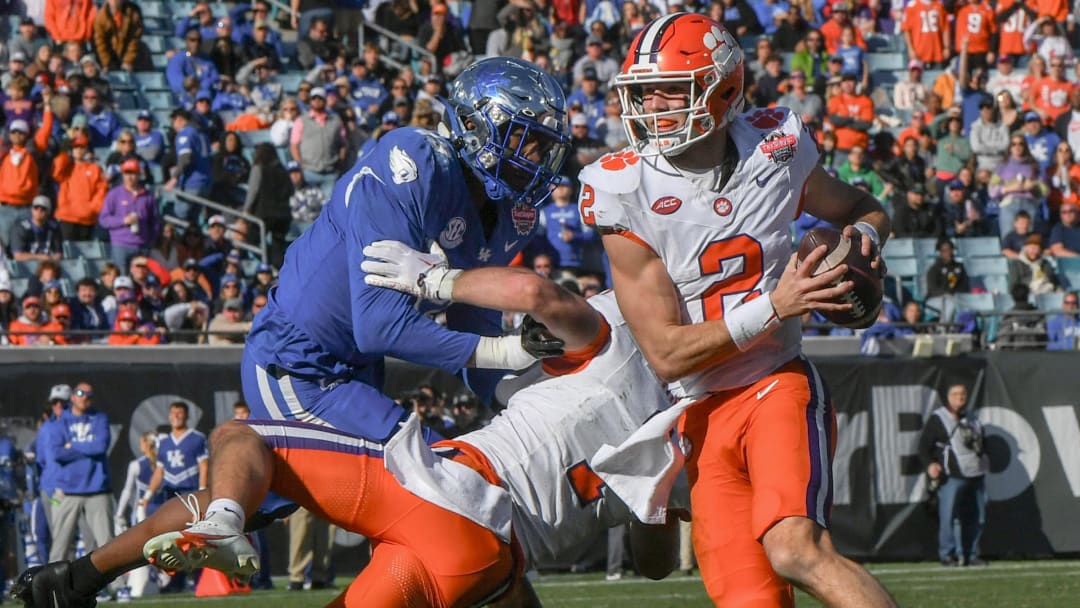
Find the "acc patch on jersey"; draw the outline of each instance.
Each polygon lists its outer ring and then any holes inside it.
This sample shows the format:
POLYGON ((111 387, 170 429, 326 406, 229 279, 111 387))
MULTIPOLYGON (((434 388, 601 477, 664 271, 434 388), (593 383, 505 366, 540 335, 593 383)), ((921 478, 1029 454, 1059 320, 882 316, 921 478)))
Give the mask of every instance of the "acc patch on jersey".
POLYGON ((439 242, 442 247, 446 249, 452 249, 462 244, 467 225, 465 219, 459 216, 451 219, 439 236, 439 242))
POLYGON ((538 215, 537 209, 529 204, 519 202, 514 205, 511 211, 511 217, 515 228, 518 234, 522 236, 526 236, 532 233, 535 227, 538 215))
POLYGON ((416 164, 407 153, 395 145, 390 153, 389 160, 389 166, 391 170, 394 183, 399 185, 405 183, 415 181, 418 176, 418 170, 416 164))
POLYGON ((681 207, 682 203, 681 199, 671 196, 665 196, 655 201, 651 207, 652 211, 661 215, 669 215, 675 213, 681 207))
POLYGON ((764 141, 759 146, 761 151, 771 161, 780 165, 788 165, 794 158, 797 147, 798 139, 794 134, 785 134, 779 131, 774 131, 765 137, 764 141))

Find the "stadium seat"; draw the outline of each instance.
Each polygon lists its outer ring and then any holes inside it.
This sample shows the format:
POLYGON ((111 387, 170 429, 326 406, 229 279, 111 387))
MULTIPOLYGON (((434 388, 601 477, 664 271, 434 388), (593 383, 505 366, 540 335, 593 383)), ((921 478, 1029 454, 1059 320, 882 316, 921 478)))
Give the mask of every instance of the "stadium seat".
POLYGON ((1008 260, 1003 256, 999 255, 995 257, 977 257, 965 258, 963 264, 969 276, 1002 275, 1008 275, 1009 271, 1008 266, 1008 260))
POLYGON ((164 74, 160 72, 139 72, 134 74, 134 80, 142 90, 170 90, 164 74))
POLYGON ((1056 259, 1057 267, 1060 272, 1080 272, 1080 257, 1060 257, 1056 259))
POLYGON ((894 72, 881 70, 875 71, 870 71, 870 82, 872 88, 887 87, 894 85, 900 81, 894 72))
POLYGON ((906 62, 902 54, 889 52, 883 53, 877 53, 871 52, 866 55, 868 65, 871 72, 878 71, 887 71, 892 72, 902 70, 906 72, 906 62))
POLYGON ((105 258, 107 255, 105 244, 98 241, 65 241, 63 244, 63 253, 66 258, 80 258, 92 260, 105 258))
POLYGON ((69 279, 73 282, 76 282, 87 276, 88 272, 84 259, 75 257, 77 258, 63 259, 60 263, 63 276, 69 279))
POLYGON ((8 261, 12 278, 27 278, 33 275, 37 265, 36 262, 24 261, 19 261, 12 259, 8 261))
POLYGON ((910 238, 895 238, 887 241, 883 253, 884 256, 891 258, 915 257, 916 254, 915 249, 914 240, 910 238))
POLYGON ((142 40, 147 46, 153 55, 164 54, 169 47, 169 44, 163 36, 155 35, 144 35, 142 40))
POLYGON ((153 109, 152 107, 151 111, 154 117, 154 124, 162 133, 166 140, 170 142, 168 134, 165 130, 171 126, 171 119, 170 117, 172 109, 170 108, 163 108, 153 109))
POLYGON ((914 240, 915 255, 921 262, 930 262, 937 258, 937 238, 918 238, 914 240))
POLYGON ((166 18, 170 16, 164 4, 158 2, 143 0, 140 4, 142 14, 144 18, 166 18))
POLYGON ((277 79, 281 84, 285 93, 290 94, 294 93, 298 90, 299 86, 303 79, 304 74, 300 72, 294 72, 292 73, 283 73, 277 76, 277 79))
POLYGON ((256 275, 257 266, 262 262, 256 259, 245 259, 241 262, 244 278, 249 279, 253 278, 256 275))
POLYGON ((1075 290, 1080 289, 1080 271, 1060 271, 1059 274, 1064 280, 1068 288, 1075 290))
POLYGON ((144 91, 140 91, 147 103, 149 108, 153 110, 170 110, 175 106, 172 93, 167 91, 144 91))
POLYGON ((16 299, 21 299, 28 289, 29 283, 29 278, 22 277, 24 278, 11 278, 12 292, 16 299))
POLYGON ((1047 311, 1057 311, 1063 309, 1064 292, 1057 292, 1055 293, 1050 293, 1036 294, 1034 297, 1034 303, 1039 309, 1047 311))
POLYGON ((955 241, 957 248, 957 255, 963 258, 978 257, 992 257, 1001 255, 1001 245, 997 236, 990 236, 988 237, 979 237, 957 238, 955 241))
POLYGON ((138 97, 133 90, 129 91, 120 91, 115 94, 118 108, 122 110, 137 110, 142 108, 138 97))
POLYGON ((167 66, 169 59, 164 53, 151 53, 152 63, 154 68, 164 70, 167 66))
POLYGON ((60 286, 61 292, 65 298, 69 298, 73 297, 76 293, 73 281, 67 278, 61 278, 59 282, 60 282, 60 286))
POLYGON ((1007 275, 991 274, 972 278, 973 286, 982 286, 987 292, 995 294, 1002 294, 1009 298, 1010 289, 1007 275))
POLYGON ((957 309, 978 312, 990 313, 998 311, 994 296, 987 293, 972 294, 956 294, 956 301, 957 309))
POLYGON ((135 128, 137 117, 140 111, 136 109, 127 109, 118 111, 118 114, 123 124, 128 127, 135 128))
POLYGON ((252 131, 243 131, 237 132, 240 137, 241 142, 245 148, 250 149, 261 143, 271 143, 269 128, 260 130, 252 131))
POLYGON ((905 302, 903 293, 906 289, 915 299, 921 299, 920 284, 920 265, 914 257, 905 257, 903 258, 889 258, 886 262, 888 269, 888 274, 886 278, 892 280, 892 290, 897 302, 905 302))
POLYGON ((113 89, 128 90, 135 88, 129 73, 122 70, 114 70, 105 74, 107 80, 113 89))

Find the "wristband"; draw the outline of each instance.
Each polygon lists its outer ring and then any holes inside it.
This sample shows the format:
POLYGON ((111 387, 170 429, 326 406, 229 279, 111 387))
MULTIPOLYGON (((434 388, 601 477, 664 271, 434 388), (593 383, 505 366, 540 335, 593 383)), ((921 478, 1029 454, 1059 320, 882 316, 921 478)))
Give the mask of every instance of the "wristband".
POLYGON ((149 501, 153 498, 153 494, 149 491, 146 491, 142 497, 142 501, 149 503, 149 501))
POLYGON ((500 369, 517 370, 526 368, 535 362, 536 358, 525 351, 521 344, 520 336, 515 335, 496 337, 481 336, 474 352, 474 366, 478 368, 491 369, 500 369))
POLYGON ((424 292, 424 297, 429 300, 436 301, 448 302, 452 301, 452 296, 454 283, 463 271, 459 269, 453 269, 442 266, 438 266, 433 268, 421 278, 424 292))
POLYGON ((724 318, 728 330, 734 342, 740 351, 747 351, 758 338, 768 333, 780 324, 780 320, 773 307, 770 294, 765 294, 743 304, 726 314, 724 318))
POLYGON ((867 235, 875 246, 880 250, 880 237, 875 227, 867 222, 863 221, 859 221, 852 226, 858 231, 865 235, 867 235))

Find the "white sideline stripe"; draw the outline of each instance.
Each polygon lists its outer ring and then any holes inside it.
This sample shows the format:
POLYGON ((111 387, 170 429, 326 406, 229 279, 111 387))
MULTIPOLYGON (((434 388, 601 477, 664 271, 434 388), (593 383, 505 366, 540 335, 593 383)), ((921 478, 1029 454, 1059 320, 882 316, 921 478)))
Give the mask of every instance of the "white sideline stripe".
POLYGON ((992 563, 987 567, 980 567, 963 569, 959 568, 955 570, 945 568, 936 563, 930 564, 920 567, 892 568, 878 568, 870 567, 866 568, 872 573, 877 576, 896 574, 931 573, 946 573, 953 574, 961 572, 974 574, 989 571, 999 572, 1005 570, 1075 569, 1080 573, 1080 563, 1076 562, 1034 561, 1029 563, 1007 564, 996 565, 992 563))

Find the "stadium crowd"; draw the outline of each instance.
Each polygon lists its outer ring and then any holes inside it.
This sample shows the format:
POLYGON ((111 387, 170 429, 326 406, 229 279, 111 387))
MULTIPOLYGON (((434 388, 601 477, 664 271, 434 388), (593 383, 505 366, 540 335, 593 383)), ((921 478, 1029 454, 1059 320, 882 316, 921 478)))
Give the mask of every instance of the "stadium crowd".
MULTIPOLYGON (((520 261, 545 275, 575 280, 583 292, 603 287, 606 275, 602 247, 576 211, 576 175, 585 164, 626 145, 617 93, 608 88, 633 37, 656 16, 691 9, 725 22, 746 50, 747 107, 790 106, 817 132, 825 168, 879 198, 892 215, 895 237, 885 252, 892 272, 878 334, 960 329, 995 338, 1009 333, 1004 313, 1029 307, 1038 313, 1018 316, 1023 341, 998 340, 1004 347, 1077 348, 1080 325, 1071 303, 1080 284, 1080 93, 1075 10, 1066 0, 937 2, 716 0, 711 3, 589 0, 384 1, 361 11, 357 2, 294 1, 291 14, 264 2, 226 4, 71 0, 63 12, 55 0, 23 1, 0 47, 4 140, 0 155, 0 240, 7 258, 0 271, 0 321, 7 344, 242 342, 251 318, 263 306, 288 242, 317 218, 337 179, 372 142, 400 125, 436 128, 447 81, 479 55, 507 55, 531 60, 559 78, 568 96, 573 147, 561 183, 543 210, 537 236, 520 261), (393 35, 359 40, 356 28, 366 20, 393 35), (208 199, 234 212, 203 208, 186 195, 208 199)), ((821 221, 805 213, 792 225, 795 240, 821 221)), ((810 327, 807 333, 845 333, 840 329, 810 327)))

